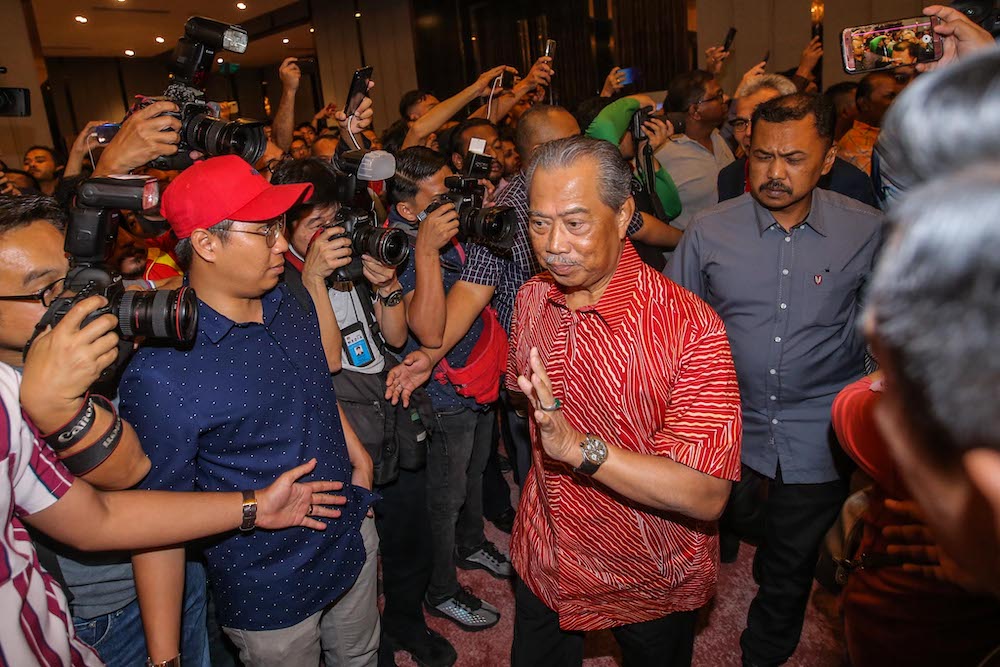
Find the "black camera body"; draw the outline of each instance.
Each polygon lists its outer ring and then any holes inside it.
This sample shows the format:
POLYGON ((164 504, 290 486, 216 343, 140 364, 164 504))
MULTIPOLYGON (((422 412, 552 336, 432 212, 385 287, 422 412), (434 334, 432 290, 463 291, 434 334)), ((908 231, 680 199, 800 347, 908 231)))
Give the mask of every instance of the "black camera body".
POLYGON ((465 176, 449 176, 444 180, 449 192, 436 197, 421 215, 421 221, 430 213, 442 205, 449 203, 453 204, 459 217, 459 228, 458 235, 461 240, 506 250, 512 246, 517 224, 516 212, 509 206, 484 207, 485 195, 485 188, 479 184, 477 178, 465 176))
POLYGON ((631 133, 636 141, 645 140, 648 138, 643 125, 650 119, 652 108, 647 106, 639 108, 633 115, 631 121, 631 133))
POLYGON ((181 170, 191 166, 190 151, 197 151, 208 157, 232 154, 238 155, 253 166, 265 152, 267 141, 262 122, 243 119, 232 121, 222 120, 204 98, 203 85, 216 53, 219 49, 240 53, 245 51, 248 41, 247 32, 240 27, 201 17, 190 17, 185 25, 185 36, 178 40, 170 67, 171 81, 161 97, 141 96, 128 115, 157 101, 165 100, 175 103, 180 111, 163 114, 177 117, 181 122, 177 154, 157 158, 149 163, 150 167, 166 170, 181 170))
POLYGON ((398 266, 405 262, 409 255, 409 240, 404 230, 381 227, 374 213, 368 210, 343 206, 338 211, 331 226, 339 226, 344 228, 344 233, 340 236, 350 239, 352 252, 351 263, 336 270, 333 277, 334 281, 356 282, 363 277, 362 255, 367 254, 383 264, 390 266, 398 266))
POLYGON ((108 262, 117 238, 119 209, 147 210, 159 202, 156 179, 140 177, 90 179, 80 183, 70 217, 64 248, 71 257, 71 268, 64 282, 65 295, 55 298, 35 328, 35 332, 23 351, 26 357, 34 338, 48 327, 57 325, 75 304, 93 295, 103 295, 108 303, 86 317, 81 327, 106 314, 114 315, 118 322, 116 331, 121 338, 118 360, 102 373, 95 392, 107 394, 130 357, 135 338, 176 343, 190 343, 194 338, 197 326, 197 300, 194 292, 188 285, 176 290, 127 290, 120 275, 113 272, 108 262))

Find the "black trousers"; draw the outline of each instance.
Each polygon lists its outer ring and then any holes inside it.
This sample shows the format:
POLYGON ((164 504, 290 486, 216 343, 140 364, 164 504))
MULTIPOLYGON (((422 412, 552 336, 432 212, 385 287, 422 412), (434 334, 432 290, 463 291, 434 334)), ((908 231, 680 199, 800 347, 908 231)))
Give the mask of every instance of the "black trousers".
POLYGON ((501 390, 501 432, 507 453, 513 469, 514 479, 520 489, 522 487, 532 463, 530 434, 528 417, 518 415, 515 409, 511 404, 509 395, 506 390, 501 390))
MULTIPOLYGON (((500 468, 498 448, 500 438, 499 425, 499 419, 495 418, 493 424, 491 450, 483 478, 483 514, 486 519, 491 520, 498 518, 506 512, 513 509, 511 503, 510 488, 500 468)), ((508 451, 508 457, 512 455, 508 451)))
POLYGON ((385 599, 382 621, 382 630, 395 638, 403 640, 413 637, 423 637, 427 628, 422 605, 432 570, 432 555, 426 495, 426 470, 412 471, 400 469, 399 476, 394 482, 377 488, 383 497, 375 506, 376 527, 380 537, 383 588, 385 599))
POLYGON ((751 470, 744 468, 745 472, 740 484, 754 484, 763 480, 768 486, 764 509, 764 537, 755 557, 754 570, 760 587, 748 613, 747 626, 740 639, 744 661, 760 667, 782 664, 792 656, 798 644, 815 573, 819 546, 839 512, 848 494, 849 483, 841 480, 817 484, 790 484, 783 482, 780 469, 773 481, 751 470))
MULTIPOLYGON (((514 633, 511 657, 511 667, 578 667, 582 664, 584 649, 584 633, 560 630, 557 613, 546 606, 519 578, 515 585, 515 606, 514 633)), ((691 665, 698 610, 670 614, 659 619, 617 627, 612 631, 622 651, 624 667, 686 667, 691 665)))

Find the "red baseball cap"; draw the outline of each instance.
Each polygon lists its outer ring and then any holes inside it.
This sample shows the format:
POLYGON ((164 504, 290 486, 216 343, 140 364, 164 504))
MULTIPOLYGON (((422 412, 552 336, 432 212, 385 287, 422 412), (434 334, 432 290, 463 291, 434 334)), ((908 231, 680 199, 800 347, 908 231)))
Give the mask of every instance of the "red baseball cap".
POLYGON ((195 229, 207 229, 226 219, 251 222, 269 220, 279 216, 310 195, 314 186, 309 184, 272 185, 251 165, 237 155, 225 155, 197 162, 178 176, 163 193, 160 210, 179 240, 188 238, 195 229))

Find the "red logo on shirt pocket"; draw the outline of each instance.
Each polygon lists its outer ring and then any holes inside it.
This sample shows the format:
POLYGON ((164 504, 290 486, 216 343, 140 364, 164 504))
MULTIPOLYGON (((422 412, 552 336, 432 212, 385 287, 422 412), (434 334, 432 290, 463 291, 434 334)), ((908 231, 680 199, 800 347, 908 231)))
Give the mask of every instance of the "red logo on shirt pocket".
POLYGON ((823 280, 823 279, 822 275, 818 274, 813 276, 815 277, 813 278, 814 282, 817 286, 822 284, 823 280))

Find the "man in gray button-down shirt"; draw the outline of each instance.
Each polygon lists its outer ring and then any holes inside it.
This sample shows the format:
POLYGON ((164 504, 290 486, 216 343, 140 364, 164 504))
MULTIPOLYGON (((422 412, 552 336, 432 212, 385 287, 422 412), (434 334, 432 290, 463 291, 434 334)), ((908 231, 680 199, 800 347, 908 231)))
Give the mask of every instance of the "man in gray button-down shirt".
POLYGON ((832 523, 846 495, 846 480, 842 480, 834 463, 829 416, 834 397, 846 385, 864 374, 864 339, 857 326, 862 288, 872 269, 882 240, 881 213, 845 196, 815 188, 820 176, 828 172, 837 153, 832 141, 833 111, 820 97, 794 93, 762 104, 754 115, 750 165, 751 192, 697 215, 679 244, 666 275, 706 300, 724 319, 738 375, 744 417, 744 484, 763 482, 769 489, 763 509, 764 535, 756 569, 760 585, 741 640, 745 665, 779 665, 790 657, 798 642, 821 538, 832 523))

